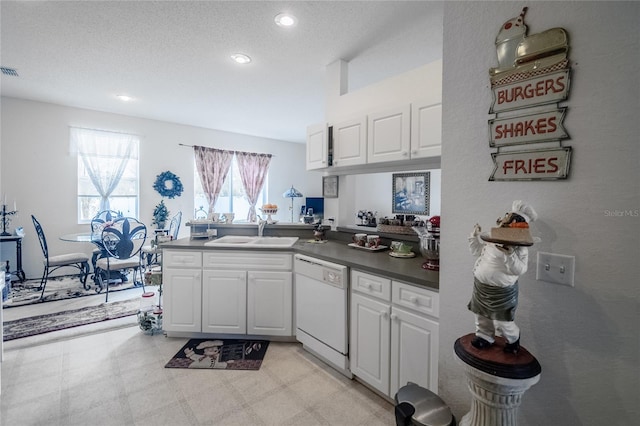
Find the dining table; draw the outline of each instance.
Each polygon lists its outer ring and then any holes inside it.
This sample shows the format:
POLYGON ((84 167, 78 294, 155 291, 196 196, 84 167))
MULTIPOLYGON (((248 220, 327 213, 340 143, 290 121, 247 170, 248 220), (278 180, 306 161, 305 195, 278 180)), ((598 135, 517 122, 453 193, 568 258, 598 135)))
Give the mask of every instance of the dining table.
POLYGON ((89 232, 85 232, 83 233, 75 233, 60 235, 59 239, 63 241, 74 242, 88 242, 93 243, 100 246, 101 240, 101 235, 89 232))

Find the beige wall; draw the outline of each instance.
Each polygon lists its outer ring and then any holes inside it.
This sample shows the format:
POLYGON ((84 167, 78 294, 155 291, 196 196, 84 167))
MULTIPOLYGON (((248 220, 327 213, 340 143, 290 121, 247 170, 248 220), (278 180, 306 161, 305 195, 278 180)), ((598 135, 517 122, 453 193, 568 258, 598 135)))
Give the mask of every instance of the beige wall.
POLYGON ((516 320, 522 331, 522 343, 542 364, 542 379, 524 395, 518 425, 636 425, 639 415, 639 335, 640 217, 640 147, 638 141, 640 108, 640 3, 628 2, 446 2, 444 17, 442 190, 440 376, 439 393, 452 406, 458 418, 469 409, 470 397, 461 368, 452 352, 455 339, 474 330, 474 318, 465 308, 471 294, 473 261, 467 247, 467 236, 476 222, 488 227, 518 199, 527 199, 540 214, 531 231, 543 241, 530 249, 529 271, 520 279, 520 298, 516 320), (565 28, 569 34, 572 71, 566 126, 574 152, 569 180, 546 182, 487 182, 492 167, 487 132, 491 96, 487 69, 497 65, 494 40, 502 23, 519 14, 523 6, 530 6, 525 19, 531 34, 555 27, 565 28), (540 251, 576 256, 574 289, 535 280, 536 253, 540 251), (615 210, 632 212, 621 216, 611 215, 615 210))

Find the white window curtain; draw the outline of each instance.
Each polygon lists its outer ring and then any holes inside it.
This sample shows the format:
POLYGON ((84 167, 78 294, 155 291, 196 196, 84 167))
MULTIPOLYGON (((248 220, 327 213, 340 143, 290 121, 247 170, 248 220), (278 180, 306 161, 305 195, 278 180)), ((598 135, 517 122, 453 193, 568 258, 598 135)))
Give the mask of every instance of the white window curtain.
POLYGON ((234 152, 198 146, 194 146, 194 151, 196 167, 201 180, 203 190, 208 201, 208 207, 207 216, 215 211, 215 204, 221 191, 224 182, 228 174, 234 152))
POLYGON ((110 210, 109 197, 120 181, 129 159, 137 159, 138 153, 139 138, 134 135, 79 128, 71 128, 71 137, 72 151, 76 151, 81 158, 93 185, 101 196, 100 211, 110 210))
POLYGON ((256 209, 256 205, 259 194, 263 188, 268 171, 272 155, 270 154, 262 154, 243 152, 236 152, 236 157, 239 169, 241 180, 244 187, 246 198, 250 205, 247 217, 247 219, 251 224, 257 221, 256 209))

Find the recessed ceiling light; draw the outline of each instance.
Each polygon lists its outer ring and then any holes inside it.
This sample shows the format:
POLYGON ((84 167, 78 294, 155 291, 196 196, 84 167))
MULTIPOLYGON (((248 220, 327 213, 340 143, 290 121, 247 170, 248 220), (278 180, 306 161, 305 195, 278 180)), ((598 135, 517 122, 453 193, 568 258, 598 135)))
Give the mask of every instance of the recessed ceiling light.
POLYGON ((251 62, 251 58, 248 56, 244 54, 238 53, 231 55, 231 57, 236 63, 241 64, 247 64, 251 62))
POLYGON ((275 18, 275 23, 279 26, 287 28, 294 27, 297 23, 297 18, 294 16, 290 14, 284 13, 280 13, 282 14, 278 14, 275 18))
POLYGON ((128 102, 133 100, 133 97, 131 97, 127 95, 116 95, 117 98, 124 102, 128 102))

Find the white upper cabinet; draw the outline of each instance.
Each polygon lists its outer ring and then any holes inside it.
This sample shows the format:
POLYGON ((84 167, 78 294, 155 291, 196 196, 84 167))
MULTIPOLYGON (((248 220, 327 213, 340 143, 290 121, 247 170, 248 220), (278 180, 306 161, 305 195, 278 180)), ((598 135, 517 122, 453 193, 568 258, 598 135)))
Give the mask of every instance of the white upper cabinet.
POLYGON ((377 163, 404 160, 410 159, 410 132, 411 106, 408 104, 404 106, 374 113, 368 115, 368 163, 377 163))
POLYGON ((366 115, 358 118, 338 123, 332 126, 333 150, 333 166, 340 167, 359 165, 367 163, 367 120, 366 115))
POLYGON ((328 128, 326 123, 321 123, 323 124, 312 125, 307 128, 306 165, 306 169, 309 170, 319 169, 328 167, 328 128))
POLYGON ((441 155, 442 132, 442 103, 424 102, 414 102, 411 107, 411 151, 410 155, 412 159, 419 158, 436 157, 441 155))
POLYGON ((383 164, 395 164, 408 160, 419 160, 425 158, 436 158, 441 156, 442 134, 442 105, 438 100, 426 99, 401 106, 369 113, 349 120, 339 121, 329 127, 326 123, 307 127, 307 170, 351 167, 372 164, 379 166, 383 164))

